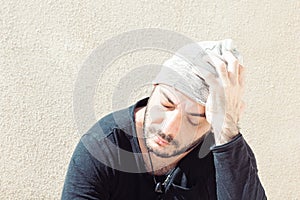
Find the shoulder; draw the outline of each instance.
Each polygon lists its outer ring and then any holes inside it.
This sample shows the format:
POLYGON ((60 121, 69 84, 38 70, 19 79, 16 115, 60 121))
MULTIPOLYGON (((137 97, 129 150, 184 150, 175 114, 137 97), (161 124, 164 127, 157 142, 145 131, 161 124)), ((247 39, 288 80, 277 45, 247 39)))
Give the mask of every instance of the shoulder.
POLYGON ((83 148, 85 148, 86 152, 96 160, 109 167, 113 169, 117 169, 121 171, 129 171, 136 172, 138 169, 135 168, 139 166, 138 160, 139 161, 138 155, 140 152, 136 135, 134 117, 134 111, 135 105, 134 105, 127 108, 117 111, 111 113, 107 115, 95 123, 81 138, 80 142, 83 148))
POLYGON ((87 135, 91 136, 100 140, 105 137, 106 137, 115 129, 120 129, 129 132, 128 127, 130 127, 134 126, 133 121, 134 123, 133 114, 132 116, 133 106, 130 106, 130 107, 120 110, 111 113, 105 116, 98 121, 89 129, 85 135, 87 135))

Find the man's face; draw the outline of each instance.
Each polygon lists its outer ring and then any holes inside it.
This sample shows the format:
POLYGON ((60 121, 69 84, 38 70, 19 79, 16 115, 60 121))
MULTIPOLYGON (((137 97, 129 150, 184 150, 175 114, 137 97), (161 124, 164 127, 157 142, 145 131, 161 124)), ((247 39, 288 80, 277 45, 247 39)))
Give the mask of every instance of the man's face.
POLYGON ((191 147, 199 141, 210 128, 209 124, 205 118, 205 107, 197 103, 172 87, 160 84, 155 86, 146 108, 144 122, 144 136, 146 145, 148 149, 158 156, 166 158, 179 155, 187 151, 191 147))

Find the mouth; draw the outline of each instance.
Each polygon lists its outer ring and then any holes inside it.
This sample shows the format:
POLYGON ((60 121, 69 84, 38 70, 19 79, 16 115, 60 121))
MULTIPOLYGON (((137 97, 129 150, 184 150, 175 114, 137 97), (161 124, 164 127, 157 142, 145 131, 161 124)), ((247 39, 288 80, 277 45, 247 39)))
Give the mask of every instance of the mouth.
POLYGON ((165 146, 169 145, 169 142, 165 140, 159 136, 157 135, 154 140, 155 140, 156 143, 160 146, 165 146))

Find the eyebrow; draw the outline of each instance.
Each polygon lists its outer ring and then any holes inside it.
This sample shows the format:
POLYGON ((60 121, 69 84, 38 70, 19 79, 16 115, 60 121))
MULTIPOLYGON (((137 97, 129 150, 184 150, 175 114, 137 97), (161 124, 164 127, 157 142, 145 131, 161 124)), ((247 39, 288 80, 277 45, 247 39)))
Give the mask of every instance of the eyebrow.
POLYGON ((200 117, 206 117, 205 113, 193 113, 187 112, 188 115, 200 117))
MULTIPOLYGON (((187 112, 188 115, 199 117, 206 117, 205 113, 195 113, 187 112)), ((170 99, 166 93, 161 90, 160 91, 169 102, 174 105, 175 103, 170 99)))
POLYGON ((161 89, 160 91, 164 96, 171 104, 175 105, 175 103, 168 97, 166 93, 164 93, 161 89))

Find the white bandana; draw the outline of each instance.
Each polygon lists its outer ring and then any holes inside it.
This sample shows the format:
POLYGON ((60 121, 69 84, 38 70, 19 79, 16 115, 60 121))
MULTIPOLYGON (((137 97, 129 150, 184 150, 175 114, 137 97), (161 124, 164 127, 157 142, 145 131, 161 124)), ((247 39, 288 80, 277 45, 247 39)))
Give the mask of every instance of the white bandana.
POLYGON ((228 51, 232 52, 234 56, 238 59, 239 63, 242 64, 242 57, 233 45, 233 41, 229 39, 218 41, 207 41, 189 44, 180 49, 169 59, 164 62, 161 70, 156 77, 151 83, 156 84, 162 83, 173 87, 194 100, 204 106, 208 98, 209 88, 207 84, 202 76, 203 72, 208 73, 212 73, 216 76, 218 76, 214 66, 211 64, 208 54, 216 56, 222 59, 223 52, 228 51))

